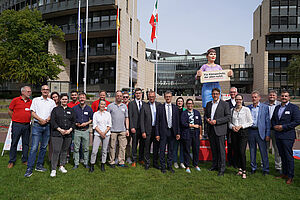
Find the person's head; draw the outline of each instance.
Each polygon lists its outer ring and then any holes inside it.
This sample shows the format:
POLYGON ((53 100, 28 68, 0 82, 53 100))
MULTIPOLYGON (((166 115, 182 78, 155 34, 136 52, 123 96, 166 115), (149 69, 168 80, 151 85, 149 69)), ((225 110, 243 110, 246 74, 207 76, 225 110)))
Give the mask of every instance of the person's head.
POLYGON ((129 102, 129 94, 126 90, 124 93, 123 91, 123 97, 122 95, 123 101, 123 103, 126 104, 129 102))
POLYGON ((74 90, 72 91, 71 92, 71 100, 74 102, 76 102, 78 98, 78 92, 74 90))
POLYGON ((67 94, 65 93, 64 93, 60 95, 60 99, 61 105, 65 107, 66 106, 67 106, 69 98, 67 94))
POLYGON ((45 98, 47 98, 50 92, 50 90, 48 86, 49 85, 43 85, 41 88, 42 96, 45 98))
POLYGON ((105 111, 106 103, 106 101, 104 100, 100 100, 99 103, 98 111, 99 109, 101 112, 105 111))
POLYGON ((79 101, 81 105, 84 105, 86 101, 86 94, 84 92, 80 92, 82 93, 79 93, 79 101))
POLYGON ((21 96, 24 98, 29 99, 31 95, 32 92, 30 87, 28 86, 23 86, 21 89, 21 96))
POLYGON ((288 91, 285 90, 281 92, 281 101, 284 105, 285 104, 290 100, 290 95, 288 91))
POLYGON ((220 89, 218 88, 213 88, 212 91, 212 97, 214 102, 218 101, 220 98, 220 89))
POLYGON ((209 49, 206 54, 206 56, 209 62, 214 62, 216 59, 216 50, 214 49, 209 49))
POLYGON ((253 104, 257 105, 259 102, 261 98, 259 91, 253 91, 251 94, 251 96, 253 104))
POLYGON ((237 89, 236 87, 232 87, 229 92, 229 93, 231 97, 231 99, 235 99, 235 96, 238 94, 237 89))
POLYGON ((277 91, 275 90, 270 90, 268 96, 269 103, 270 102, 275 102, 277 99, 277 91))
POLYGON ((179 108, 183 108, 184 106, 184 99, 182 97, 178 97, 176 100, 176 104, 178 107, 179 108))
POLYGON ((172 99, 173 95, 172 97, 172 92, 170 91, 166 91, 164 94, 164 98, 167 104, 168 102, 168 104, 171 103, 172 99))
POLYGON ((59 93, 54 91, 54 92, 51 93, 50 98, 57 104, 55 105, 59 105, 60 101, 60 98, 59 93))
POLYGON ((99 92, 99 99, 101 100, 105 100, 106 95, 106 91, 103 90, 99 92))
POLYGON ((135 97, 138 101, 139 100, 142 98, 142 92, 141 88, 135 88, 135 97))
POLYGON ((243 100, 243 96, 241 94, 237 94, 235 97, 236 106, 242 106, 243 100))
POLYGON ((116 90, 115 96, 115 100, 117 104, 121 103, 123 98, 123 94, 122 91, 118 90, 117 92, 116 90))
POLYGON ((193 100, 189 98, 189 99, 186 100, 186 104, 187 108, 189 111, 193 110, 194 102, 193 100))
POLYGON ((156 94, 155 91, 152 90, 148 92, 148 96, 149 102, 154 103, 156 98, 156 94))

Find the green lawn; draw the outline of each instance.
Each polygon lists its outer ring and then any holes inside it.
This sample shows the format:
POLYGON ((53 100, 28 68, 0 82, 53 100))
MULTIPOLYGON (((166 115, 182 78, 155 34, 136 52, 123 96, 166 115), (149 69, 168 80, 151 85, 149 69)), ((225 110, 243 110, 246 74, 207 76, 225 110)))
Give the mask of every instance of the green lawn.
MULTIPOLYGON (((139 164, 136 169, 132 168, 122 169, 119 168, 113 169, 106 167, 106 172, 102 173, 97 165, 95 169, 95 172, 91 174, 81 166, 76 171, 71 170, 72 165, 68 163, 66 167, 68 174, 62 174, 57 170, 57 177, 53 178, 49 177, 50 171, 44 173, 36 172, 29 178, 24 178, 26 166, 22 165, 20 159, 20 154, 18 154, 18 159, 14 168, 8 170, 7 165, 9 157, 7 151, 4 156, 0 158, 0 199, 138 199, 172 199, 176 200, 183 199, 274 199, 300 199, 300 161, 295 161, 295 180, 293 185, 286 185, 283 180, 277 180, 273 177, 277 175, 274 170, 274 157, 270 155, 270 164, 271 170, 270 175, 263 177, 259 170, 255 175, 248 175, 247 179, 242 180, 241 177, 235 176, 236 170, 232 168, 227 169, 224 177, 217 177, 217 173, 206 170, 210 167, 210 163, 200 163, 201 172, 197 172, 192 169, 192 173, 188 174, 182 169, 175 170, 175 174, 168 173, 164 174, 157 170, 152 168, 146 172, 139 164)), ((50 167, 47 161, 45 166, 48 170, 50 167)), ((0 149, 2 150, 3 144, 1 144, 0 149)), ((247 159, 249 160, 249 154, 247 159)))

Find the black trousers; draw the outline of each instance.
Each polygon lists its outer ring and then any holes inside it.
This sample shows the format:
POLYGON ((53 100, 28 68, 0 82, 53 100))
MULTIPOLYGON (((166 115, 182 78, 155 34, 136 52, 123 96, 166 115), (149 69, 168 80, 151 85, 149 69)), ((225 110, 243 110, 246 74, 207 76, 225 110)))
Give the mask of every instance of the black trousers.
POLYGON ((172 129, 167 129, 168 133, 166 136, 160 137, 160 160, 161 168, 162 170, 166 169, 165 158, 165 151, 167 144, 168 146, 167 163, 167 168, 171 168, 172 167, 173 153, 173 146, 175 139, 172 129))
POLYGON ((190 153, 191 145, 192 147, 193 159, 193 165, 194 167, 198 166, 199 158, 199 149, 200 143, 199 134, 198 137, 195 133, 191 133, 193 134, 190 134, 190 139, 182 139, 181 141, 183 144, 183 150, 184 160, 184 164, 186 167, 190 167, 190 162, 191 158, 190 153))
POLYGON ((213 162, 211 167, 219 170, 219 172, 224 172, 226 167, 226 163, 225 142, 225 135, 221 136, 217 136, 214 130, 213 126, 209 126, 208 137, 209 137, 210 145, 212 153, 212 160, 213 162))
POLYGON ((237 164, 235 158, 237 157, 234 155, 235 151, 233 145, 232 139, 232 135, 233 133, 231 129, 227 129, 227 136, 226 134, 227 142, 227 152, 228 150, 227 154, 228 164, 234 166, 234 168, 237 164))
POLYGON ((150 166, 150 147, 151 141, 150 143, 151 139, 150 141, 151 138, 151 134, 149 133, 145 133, 147 134, 146 137, 146 138, 141 137, 140 144, 141 144, 140 151, 141 153, 141 149, 143 146, 144 150, 143 148, 144 159, 143 159, 145 163, 145 166, 150 166))
POLYGON ((246 169, 246 150, 248 139, 248 130, 246 129, 240 129, 239 132, 233 132, 232 130, 231 136, 233 149, 235 153, 234 155, 234 159, 236 160, 237 167, 242 169, 244 172, 246 169))
POLYGON ((144 145, 142 141, 140 140, 142 140, 141 131, 140 129, 136 129, 136 133, 135 134, 131 133, 132 141, 132 154, 133 162, 137 162, 137 147, 139 143, 139 161, 142 161, 144 158, 144 145))
POLYGON ((153 144, 153 165, 154 167, 158 167, 159 153, 160 146, 160 142, 156 140, 155 130, 155 126, 153 126, 152 129, 151 137, 150 138, 150 142, 149 149, 150 149, 152 142, 153 144))

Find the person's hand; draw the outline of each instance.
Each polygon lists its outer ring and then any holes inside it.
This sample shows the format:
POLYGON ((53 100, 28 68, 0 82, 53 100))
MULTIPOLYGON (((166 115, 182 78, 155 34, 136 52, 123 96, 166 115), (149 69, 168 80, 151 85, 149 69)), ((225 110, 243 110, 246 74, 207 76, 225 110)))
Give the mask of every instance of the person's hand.
POLYGON ((180 139, 180 135, 178 135, 180 134, 176 135, 176 140, 179 140, 180 139))
POLYGON ((203 136, 202 135, 200 132, 199 139, 201 140, 203 136))
POLYGON ((211 125, 215 125, 216 124, 216 120, 211 120, 210 123, 211 125))
POLYGON ((131 133, 135 134, 136 133, 136 129, 135 128, 131 128, 131 133))
POLYGON ((40 125, 44 125, 48 122, 46 120, 42 119, 40 119, 39 122, 40 125))
POLYGON ((142 133, 142 136, 145 140, 146 138, 146 133, 144 133, 146 132, 142 133))
POLYGON ((160 136, 156 136, 156 140, 159 141, 160 141, 160 136))
POLYGON ((198 129, 200 126, 201 125, 195 124, 194 123, 194 128, 198 129))
POLYGON ((268 142, 270 141, 270 137, 268 136, 267 135, 265 140, 268 142))
POLYGON ((200 70, 197 71, 197 76, 200 77, 203 75, 202 71, 200 70))
POLYGON ((274 128, 275 130, 280 132, 281 131, 283 130, 282 125, 275 125, 274 128))
POLYGON ((194 128, 194 125, 193 124, 189 124, 190 129, 191 128, 194 128))
POLYGON ((75 124, 77 127, 81 127, 83 126, 79 123, 75 123, 75 124))
POLYGON ((129 130, 126 130, 126 135, 128 138, 129 134, 129 130))
POLYGON ((207 118, 206 122, 207 121, 210 125, 211 118, 207 118))
POLYGON ((238 132, 237 128, 235 127, 237 126, 233 126, 232 129, 234 132, 238 132))
POLYGON ((106 134, 103 132, 101 132, 100 135, 104 140, 106 138, 106 134))

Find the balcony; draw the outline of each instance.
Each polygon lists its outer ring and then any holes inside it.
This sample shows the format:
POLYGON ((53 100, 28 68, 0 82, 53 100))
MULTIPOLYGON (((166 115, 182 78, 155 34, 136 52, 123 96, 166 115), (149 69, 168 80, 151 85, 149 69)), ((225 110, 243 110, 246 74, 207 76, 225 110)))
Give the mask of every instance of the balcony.
MULTIPOLYGON (((110 21, 109 23, 103 22, 99 22, 89 23, 88 27, 88 31, 90 32, 101 31, 116 30, 116 21, 110 21)), ((59 26, 65 34, 77 34, 77 24, 65 24, 60 26, 59 26)), ((85 33, 85 24, 82 23, 81 26, 81 32, 84 33, 85 33)))
POLYGON ((278 50, 289 50, 291 51, 300 50, 300 46, 297 45, 297 43, 293 44, 292 42, 292 44, 278 43, 269 43, 266 45, 266 49, 267 51, 278 50))

